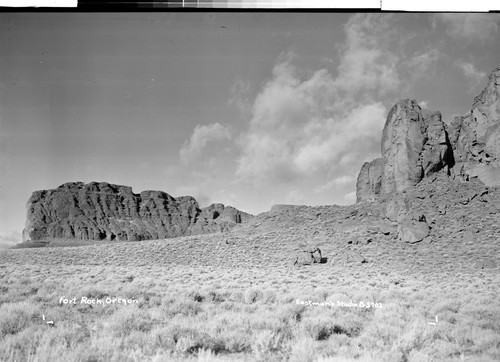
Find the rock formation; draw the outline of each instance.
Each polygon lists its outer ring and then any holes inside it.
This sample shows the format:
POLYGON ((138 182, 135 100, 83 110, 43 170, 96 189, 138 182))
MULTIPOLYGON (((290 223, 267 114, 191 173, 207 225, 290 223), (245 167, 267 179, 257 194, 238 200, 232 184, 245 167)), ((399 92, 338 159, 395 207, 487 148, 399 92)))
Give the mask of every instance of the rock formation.
MULTIPOLYGON (((411 201, 405 193, 430 175, 443 170, 447 174, 460 181, 471 181, 476 178, 489 187, 500 186, 500 68, 496 68, 490 75, 488 85, 474 100, 471 111, 463 116, 457 116, 449 126, 443 122, 440 113, 421 109, 415 100, 405 99, 396 103, 389 112, 382 134, 381 147, 382 157, 363 164, 357 178, 357 202, 380 200, 385 202, 384 217, 398 224, 398 240, 410 243, 419 242, 429 236, 432 226, 427 224, 425 215, 415 215, 411 210, 411 201)), ((472 198, 466 195, 458 201, 465 206, 472 198)), ((439 213, 444 216, 447 212, 446 205, 440 205, 439 213)))
POLYGON ((222 231, 249 220, 252 216, 236 209, 219 204, 214 204, 200 210, 198 203, 193 197, 187 196, 175 198, 164 192, 158 191, 144 191, 139 194, 132 193, 132 187, 93 182, 86 184, 79 182, 71 182, 61 185, 58 189, 34 191, 27 204, 27 216, 25 228, 23 232, 23 241, 31 241, 55 238, 93 240, 137 240, 160 239, 195 234, 222 231))
POLYGON ((451 167, 453 163, 451 147, 444 124, 441 119, 441 113, 422 110, 415 100, 406 99, 397 102, 389 112, 383 131, 381 145, 382 158, 378 158, 363 165, 357 179, 357 202, 372 200, 381 196, 404 190, 417 184, 426 175, 451 167))
POLYGON ((399 240, 404 242, 411 243, 415 243, 421 241, 429 235, 430 229, 427 223, 424 215, 417 217, 413 217, 413 215, 409 215, 401 221, 398 225, 398 236, 399 240))
POLYGON ((367 261, 364 256, 359 253, 359 252, 352 250, 347 250, 344 256, 344 265, 351 263, 359 264, 366 263, 367 261))
POLYGON ((382 181, 383 158, 378 158, 370 162, 365 162, 362 167, 358 175, 356 189, 357 187, 357 202, 365 200, 372 200, 376 198, 380 193, 382 181))
POLYGON ((471 111, 465 115, 455 117, 449 128, 450 136, 453 148, 454 156, 460 169, 470 177, 477 177, 488 186, 500 186, 500 68, 496 68, 490 75, 488 84, 479 96, 475 97, 471 111))
POLYGON ((441 119, 441 114, 437 112, 431 112, 422 110, 415 100, 404 99, 396 104, 389 113, 383 131, 381 144, 382 158, 382 172, 380 190, 379 194, 383 195, 404 190, 417 184, 424 176, 445 168, 451 161, 449 156, 451 149, 446 133, 445 126, 441 119))
POLYGON ((421 109, 415 100, 405 99, 396 103, 389 112, 383 131, 381 145, 381 157, 363 165, 358 175, 357 184, 357 202, 372 200, 405 190, 416 185, 425 177, 433 173, 443 170, 455 177, 466 180, 477 177, 488 186, 500 186, 500 68, 496 68, 490 75, 488 85, 474 100, 471 111, 463 116, 457 116, 449 126, 441 120, 441 113, 421 109))
POLYGON ((321 263, 321 262, 323 258, 321 251, 319 248, 315 248, 317 249, 311 251, 311 255, 313 260, 313 263, 321 263))
POLYGON ((201 211, 198 216, 195 224, 190 227, 190 234, 202 234, 210 232, 224 231, 230 229, 233 225, 238 224, 245 223, 254 217, 252 215, 242 212, 230 206, 225 206, 220 203, 214 203, 207 207, 200 210, 201 211))
POLYGON ((297 254, 294 263, 294 265, 302 266, 305 265, 310 265, 313 263, 313 259, 311 253, 308 251, 302 251, 298 253, 297 254))

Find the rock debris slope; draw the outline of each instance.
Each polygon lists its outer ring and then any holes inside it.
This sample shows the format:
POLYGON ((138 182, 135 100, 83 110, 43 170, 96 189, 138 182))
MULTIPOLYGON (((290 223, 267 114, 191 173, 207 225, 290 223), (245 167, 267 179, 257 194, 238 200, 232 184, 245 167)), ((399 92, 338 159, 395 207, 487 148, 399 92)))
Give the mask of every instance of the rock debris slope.
MULTIPOLYGON (((440 215, 444 215, 454 202, 465 206, 472 202, 475 207, 474 212, 479 215, 497 214, 500 205, 494 200, 498 191, 495 187, 500 186, 500 68, 496 68, 490 76, 488 84, 481 94, 475 98, 470 113, 456 117, 450 125, 444 123, 439 112, 424 110, 413 100, 406 99, 398 102, 390 111, 382 134, 381 149, 382 157, 365 163, 360 170, 357 181, 357 202, 377 201, 382 205, 384 217, 394 223, 397 228, 397 238, 403 242, 414 243, 424 240, 432 241, 436 236, 436 220, 433 209, 437 206, 440 215), (451 199, 436 198, 436 187, 451 199), (436 174, 445 177, 433 186, 428 184, 437 181, 436 174), (415 190, 423 191, 415 194, 415 190)), ((461 213, 457 216, 461 225, 468 225, 467 239, 474 240, 474 224, 469 225, 461 213)))
POLYGON ((440 112, 424 110, 413 100, 407 99, 397 102, 389 112, 383 131, 381 145, 381 157, 363 165, 357 178, 357 202, 372 200, 411 188, 417 184, 425 177, 440 170, 454 177, 465 179, 477 177, 488 186, 500 186, 500 67, 491 72, 486 88, 474 99, 471 111, 463 116, 457 116, 449 126, 442 121, 440 112))
POLYGON ((80 182, 70 182, 52 190, 34 191, 27 204, 27 216, 25 228, 23 232, 23 242, 55 238, 93 240, 138 240, 159 239, 228 230, 237 224, 245 223, 253 217, 232 207, 221 204, 214 204, 200 210, 198 203, 193 197, 187 196, 175 198, 164 192, 158 191, 144 191, 139 194, 132 193, 132 187, 94 182, 87 184, 80 182))

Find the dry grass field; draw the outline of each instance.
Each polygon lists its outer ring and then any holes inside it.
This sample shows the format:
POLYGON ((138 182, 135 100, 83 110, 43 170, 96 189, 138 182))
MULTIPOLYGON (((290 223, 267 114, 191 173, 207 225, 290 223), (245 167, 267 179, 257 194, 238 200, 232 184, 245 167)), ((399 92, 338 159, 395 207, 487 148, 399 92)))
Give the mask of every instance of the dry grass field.
POLYGON ((275 248, 279 239, 267 232, 245 240, 238 238, 233 246, 223 243, 224 235, 219 234, 177 239, 105 245, 11 250, 0 253, 0 361, 176 361, 187 360, 210 361, 452 361, 498 361, 500 357, 500 279, 497 270, 450 267, 436 252, 434 259, 407 245, 398 245, 399 250, 388 256, 375 249, 368 255, 379 255, 377 261, 360 264, 343 262, 333 257, 328 263, 294 268, 275 248), (84 297, 95 300, 96 304, 81 303, 84 297), (112 299, 124 298, 125 304, 112 299), (250 261, 261 260, 252 267, 250 261), (320 305, 326 301, 334 305, 320 305))
POLYGON ((299 362, 358 361, 500 361, 500 301, 499 246, 500 228, 497 214, 481 212, 483 203, 476 198, 469 202, 451 204, 444 215, 426 205, 414 204, 415 209, 426 206, 426 214, 433 227, 430 239, 413 245, 399 242, 385 228, 378 203, 371 203, 348 206, 298 207, 279 207, 230 232, 170 239, 135 242, 97 243, 54 240, 42 248, 5 250, 0 252, 0 361, 295 361, 299 362), (293 265, 294 256, 306 243, 320 245, 328 263, 297 267, 293 265), (366 263, 348 256, 353 254, 365 257, 366 263), (460 215, 469 215, 467 224, 460 215))

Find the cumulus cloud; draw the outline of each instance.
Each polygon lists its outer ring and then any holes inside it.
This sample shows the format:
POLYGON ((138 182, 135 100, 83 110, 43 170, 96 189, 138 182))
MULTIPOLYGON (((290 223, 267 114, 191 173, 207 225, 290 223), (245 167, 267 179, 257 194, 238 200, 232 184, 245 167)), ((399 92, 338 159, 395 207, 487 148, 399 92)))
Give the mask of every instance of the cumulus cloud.
POLYGON ((344 47, 340 65, 338 69, 339 75, 335 82, 337 87, 351 94, 368 90, 375 94, 383 95, 396 89, 400 83, 397 68, 399 57, 393 52, 389 51, 390 41, 395 31, 390 22, 391 15, 387 14, 381 16, 377 14, 376 16, 363 14, 358 14, 350 18, 345 27, 347 39, 344 47))
POLYGON ((181 160, 186 164, 188 163, 198 156, 202 154, 202 152, 208 144, 215 142, 231 139, 231 134, 229 126, 218 123, 219 122, 206 125, 197 125, 194 130, 189 140, 186 140, 182 146, 179 152, 181 160))
POLYGON ((400 83, 396 67, 398 57, 388 50, 387 39, 393 30, 388 22, 388 17, 365 15, 353 16, 345 27, 347 40, 341 51, 341 60, 336 77, 325 68, 312 73, 304 73, 293 64, 294 53, 283 53, 273 69, 272 78, 265 83, 253 102, 248 128, 238 138, 241 154, 239 158, 236 174, 240 180, 259 182, 269 181, 292 182, 302 178, 328 176, 328 170, 333 167, 346 166, 361 163, 368 155, 378 151, 380 134, 384 123, 387 111, 382 102, 372 100, 395 90, 400 83))
POLYGON ((337 91, 335 80, 326 70, 319 70, 309 78, 301 79, 297 69, 288 61, 276 65, 273 72, 273 78, 265 86, 256 99, 253 108, 253 116, 247 131, 240 136, 239 143, 242 149, 242 154, 238 161, 237 173, 241 178, 260 181, 273 180, 285 182, 314 175, 331 167, 348 153, 352 159, 361 155, 371 148, 377 147, 379 135, 385 120, 386 109, 380 102, 359 104, 334 97, 337 91))
POLYGON ((485 41, 489 39, 496 39, 498 31, 498 27, 500 20, 497 14, 465 13, 445 13, 436 15, 445 25, 447 33, 451 36, 457 39, 469 41, 477 40, 481 41, 485 41))
POLYGON ((13 246, 18 243, 22 242, 22 237, 20 232, 18 231, 13 231, 9 232, 0 232, 0 249, 6 249, 13 246))
POLYGON ((471 91, 473 91, 475 87, 479 85, 483 82, 486 77, 486 73, 478 70, 472 63, 464 61, 458 61, 454 64, 461 69, 465 77, 469 80, 470 84, 471 91))

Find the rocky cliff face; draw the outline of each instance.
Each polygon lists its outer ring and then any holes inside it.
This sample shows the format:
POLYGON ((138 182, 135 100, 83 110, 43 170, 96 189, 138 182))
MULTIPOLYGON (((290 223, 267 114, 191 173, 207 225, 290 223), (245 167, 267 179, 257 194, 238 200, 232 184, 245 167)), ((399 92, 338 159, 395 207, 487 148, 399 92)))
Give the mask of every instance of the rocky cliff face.
POLYGON ((378 158, 370 162, 365 162, 362 167, 358 175, 356 187, 357 189, 357 202, 368 200, 374 200, 380 193, 381 188, 382 184, 383 160, 382 158, 378 158))
POLYGON ((488 186, 500 186, 500 67, 490 75, 488 84, 481 94, 475 98, 470 113, 455 118, 451 125, 447 125, 442 121, 440 112, 429 111, 421 109, 415 100, 406 99, 396 103, 390 111, 383 130, 381 145, 382 158, 363 165, 358 176, 357 185, 357 202, 371 200, 409 189, 417 184, 425 177, 436 172, 443 171, 452 176, 464 179, 477 177, 488 186))
POLYGON ((193 197, 187 196, 175 198, 162 191, 145 191, 138 194, 132 193, 132 187, 94 182, 87 184, 81 182, 65 183, 56 189, 50 190, 34 191, 27 204, 27 216, 25 228, 23 232, 23 241, 31 241, 56 238, 92 240, 138 240, 159 239, 227 230, 237 224, 248 221, 253 216, 218 203, 200 210, 198 203, 193 197))
POLYGON ((389 113, 383 131, 381 145, 382 158, 376 159, 363 165, 357 179, 357 201, 361 202, 404 190, 417 184, 426 175, 448 168, 453 162, 451 154, 451 146, 440 113, 422 110, 415 100, 405 99, 395 104, 389 113))
POLYGON ((455 117, 449 129, 451 139, 453 146, 454 156, 457 162, 457 170, 470 177, 477 177, 488 186, 500 186, 500 68, 496 68, 490 75, 488 84, 479 96, 475 97, 471 111, 465 115, 455 117))

